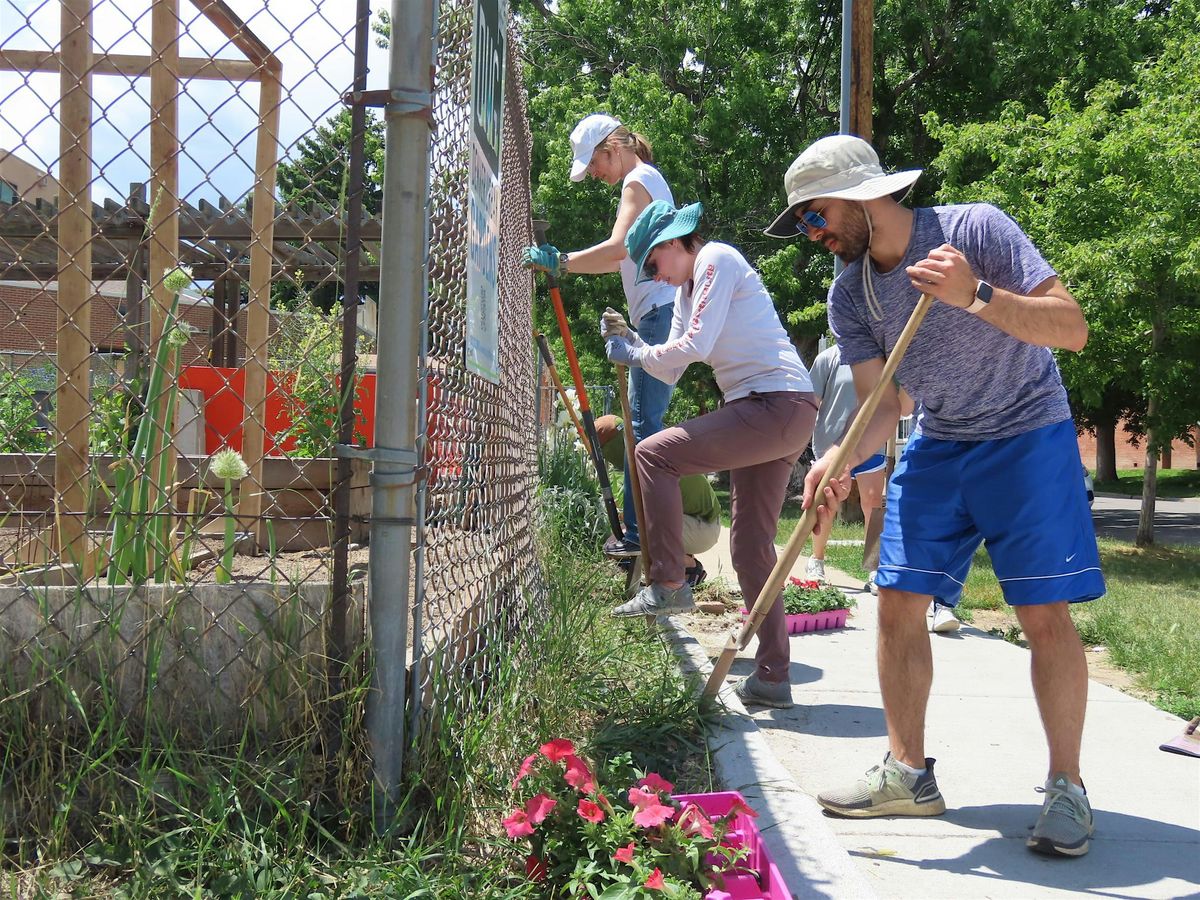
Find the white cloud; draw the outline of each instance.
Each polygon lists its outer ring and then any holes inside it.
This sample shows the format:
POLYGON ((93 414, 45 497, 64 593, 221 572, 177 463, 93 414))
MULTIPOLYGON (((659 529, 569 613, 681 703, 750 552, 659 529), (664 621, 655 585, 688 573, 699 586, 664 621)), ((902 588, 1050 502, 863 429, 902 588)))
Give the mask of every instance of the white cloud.
MULTIPOLYGON (((352 86, 355 1, 345 0, 227 0, 231 9, 281 61, 284 85, 280 130, 281 157, 294 151, 297 141, 341 108, 340 96, 352 86)), ((198 80, 185 83, 179 107, 181 193, 190 200, 244 197, 252 185, 258 98, 258 83, 233 84, 198 80)), ((149 80, 106 75, 93 77, 94 110, 93 153, 96 180, 93 199, 125 197, 130 183, 148 178, 149 142, 149 80)), ((0 73, 0 147, 56 174, 58 166, 58 75, 51 73, 0 73)), ((97 0, 92 18, 96 53, 150 54, 150 3, 145 0, 97 0)), ((51 0, 0 0, 0 40, 7 49, 54 49, 59 43, 60 4, 51 0)), ((242 59, 241 53, 187 0, 180 1, 182 55, 242 59)), ((387 56, 370 37, 368 87, 386 88, 387 56)), ((372 16, 391 5, 385 0, 371 0, 372 16)))

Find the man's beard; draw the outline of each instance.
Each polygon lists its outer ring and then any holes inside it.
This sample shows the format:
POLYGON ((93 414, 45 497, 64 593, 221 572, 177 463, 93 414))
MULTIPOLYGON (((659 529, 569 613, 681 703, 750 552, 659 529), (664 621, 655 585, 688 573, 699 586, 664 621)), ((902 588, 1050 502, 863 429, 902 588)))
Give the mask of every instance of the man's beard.
POLYGON ((852 263, 862 257, 869 250, 870 238, 870 229, 862 205, 855 203, 850 206, 843 218, 843 223, 840 233, 833 236, 838 246, 836 254, 846 264, 852 263))

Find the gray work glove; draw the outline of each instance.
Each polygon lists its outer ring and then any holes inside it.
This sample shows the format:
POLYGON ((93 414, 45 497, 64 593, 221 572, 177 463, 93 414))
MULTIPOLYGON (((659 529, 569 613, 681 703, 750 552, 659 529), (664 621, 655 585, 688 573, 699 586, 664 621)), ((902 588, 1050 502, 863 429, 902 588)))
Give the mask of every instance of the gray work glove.
POLYGON ((622 314, 608 306, 602 315, 600 326, 601 337, 605 339, 612 337, 628 337, 630 330, 622 314))

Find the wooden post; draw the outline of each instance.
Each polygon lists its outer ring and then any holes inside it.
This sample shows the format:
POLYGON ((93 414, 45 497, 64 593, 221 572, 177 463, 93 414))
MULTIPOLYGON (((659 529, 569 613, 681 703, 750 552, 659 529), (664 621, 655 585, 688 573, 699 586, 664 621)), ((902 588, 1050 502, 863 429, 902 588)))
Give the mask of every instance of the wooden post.
POLYGON ((255 544, 262 545, 264 531, 260 516, 262 508, 265 409, 268 357, 269 316, 273 257, 273 236, 275 212, 274 190, 278 157, 278 134, 281 93, 281 71, 278 65, 264 64, 260 78, 259 119, 256 154, 256 179, 253 194, 250 255, 250 274, 246 332, 245 418, 243 428, 243 457, 249 469, 247 489, 239 491, 238 516, 253 529, 255 544))
MULTIPOLYGON (((150 328, 149 352, 152 356, 162 334, 173 296, 163 283, 163 278, 179 265, 178 135, 179 57, 179 0, 154 0, 151 16, 151 41, 153 61, 150 71, 151 83, 150 167, 151 175, 149 238, 150 328)), ((168 498, 167 507, 171 506, 170 484, 174 481, 175 463, 173 442, 174 424, 165 420, 170 384, 165 381, 158 397, 147 397, 147 409, 155 422, 162 422, 161 434, 153 434, 147 472, 138 473, 139 477, 159 477, 159 473, 167 473, 164 484, 157 486, 168 498)), ((167 372, 173 372, 175 354, 173 350, 167 358, 167 372)), ((174 534, 173 516, 165 533, 174 534)), ((146 522, 147 528, 156 522, 146 522)))
POLYGON ((850 133, 871 142, 873 133, 873 56, 874 0, 853 0, 852 35, 852 61, 850 133))
POLYGON ((57 441, 55 460, 55 535, 53 541, 64 562, 84 565, 87 556, 85 523, 88 465, 88 429, 90 414, 90 303, 94 288, 91 278, 93 229, 91 191, 91 110, 92 17, 91 0, 65 0, 61 3, 60 148, 58 239, 58 287, 56 421, 57 441))

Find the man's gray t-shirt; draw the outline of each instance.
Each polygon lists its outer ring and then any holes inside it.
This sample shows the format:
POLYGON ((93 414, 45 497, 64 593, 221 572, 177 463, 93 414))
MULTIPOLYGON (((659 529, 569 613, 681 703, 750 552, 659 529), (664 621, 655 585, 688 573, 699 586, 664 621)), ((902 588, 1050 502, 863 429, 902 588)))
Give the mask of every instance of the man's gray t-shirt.
MULTIPOLYGON (((930 437, 949 440, 982 440, 1006 438, 1071 418, 1066 394, 1051 350, 1021 341, 962 309, 935 301, 898 367, 897 380, 921 408, 918 430, 930 437)), ((902 261, 886 274, 872 270, 872 281, 882 319, 873 314, 867 304, 862 268, 868 256, 849 264, 829 289, 828 318, 838 339, 843 364, 851 365, 886 356, 891 350, 920 297, 904 270, 947 242, 962 252, 978 277, 1001 289, 1026 294, 1056 274, 1016 223, 1000 210, 985 203, 914 209, 913 232, 902 261)))
MULTIPOLYGON (((834 344, 817 355, 809 371, 814 393, 820 402, 812 439, 814 454, 819 458, 833 445, 841 440, 849 424, 850 418, 857 407, 858 401, 850 368, 841 363, 838 345, 834 344)), ((886 445, 876 452, 883 453, 886 449, 886 445)))

